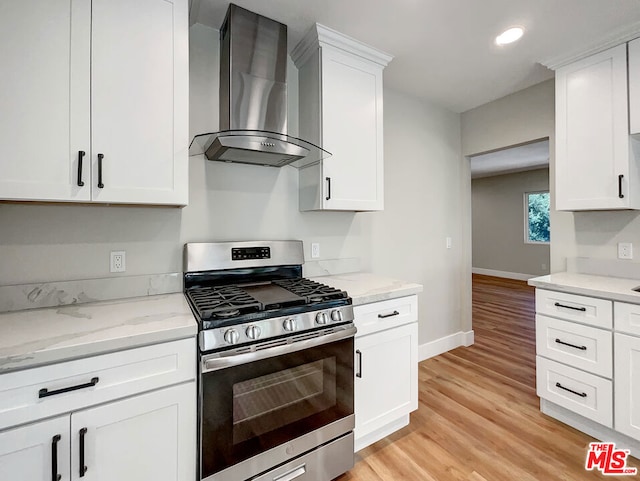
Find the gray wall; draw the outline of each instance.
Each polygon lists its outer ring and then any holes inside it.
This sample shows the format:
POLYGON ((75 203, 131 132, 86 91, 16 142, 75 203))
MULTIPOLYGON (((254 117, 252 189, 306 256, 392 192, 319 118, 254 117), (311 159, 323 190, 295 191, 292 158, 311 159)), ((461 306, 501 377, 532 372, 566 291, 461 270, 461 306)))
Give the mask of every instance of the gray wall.
MULTIPOLYGON (((385 211, 380 213, 319 212, 303 213, 298 212, 298 171, 292 167, 277 169, 205 161, 202 156, 190 159, 190 204, 185 209, 99 206, 0 204, 0 285, 78 279, 109 277, 109 251, 127 250, 127 275, 182 271, 182 246, 184 242, 295 238, 305 241, 305 255, 310 258, 310 242, 320 242, 322 259, 336 259, 377 273, 424 284, 426 289, 420 296, 420 342, 424 343, 469 328, 471 322, 466 320, 471 298, 466 293, 463 241, 464 233, 461 172, 464 168, 460 145, 460 116, 437 107, 385 89, 385 211), (445 236, 454 237, 453 249, 445 250, 445 236)), ((190 31, 190 129, 191 133, 216 130, 217 126, 218 68, 218 31, 196 24, 190 31)), ((291 67, 290 95, 291 133, 296 133, 297 106, 296 71, 291 67)))
POLYGON ((522 274, 539 275, 549 274, 549 245, 524 243, 525 219, 524 194, 528 192, 545 191, 549 189, 549 175, 548 168, 538 170, 472 179, 472 267, 522 274))
MULTIPOLYGON (((469 111, 462 114, 462 145, 463 155, 471 155, 546 137, 550 137, 550 188, 552 205, 551 216, 552 240, 550 250, 551 273, 566 270, 567 258, 584 257, 607 262, 617 260, 617 242, 631 242, 637 245, 640 243, 640 213, 635 211, 569 212, 559 212, 554 210, 555 134, 554 80, 550 80, 469 111)), ((639 255, 636 259, 628 264, 637 264, 639 255)))

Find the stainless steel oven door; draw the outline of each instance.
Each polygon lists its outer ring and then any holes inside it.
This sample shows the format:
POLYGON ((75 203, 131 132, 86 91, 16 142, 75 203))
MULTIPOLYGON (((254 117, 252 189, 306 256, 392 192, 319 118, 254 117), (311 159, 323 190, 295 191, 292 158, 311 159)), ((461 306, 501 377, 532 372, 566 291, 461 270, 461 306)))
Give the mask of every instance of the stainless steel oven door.
POLYGON ((354 426, 354 386, 353 355, 355 327, 352 324, 278 341, 287 344, 236 354, 222 352, 206 356, 201 359, 200 416, 200 459, 201 479, 219 481, 248 479, 332 440, 351 432, 354 426))

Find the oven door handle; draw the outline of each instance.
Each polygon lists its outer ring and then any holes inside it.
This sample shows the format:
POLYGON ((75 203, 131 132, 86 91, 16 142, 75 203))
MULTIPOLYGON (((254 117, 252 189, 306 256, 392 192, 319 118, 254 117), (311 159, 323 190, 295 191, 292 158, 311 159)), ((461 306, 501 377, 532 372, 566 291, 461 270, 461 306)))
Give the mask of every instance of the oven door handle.
POLYGON ((307 339, 296 341, 290 338, 289 343, 246 353, 237 353, 233 351, 225 351, 208 355, 202 358, 202 373, 211 372, 276 356, 290 353, 313 347, 319 346, 351 337, 354 337, 357 330, 353 324, 342 326, 333 329, 340 329, 335 332, 307 339))

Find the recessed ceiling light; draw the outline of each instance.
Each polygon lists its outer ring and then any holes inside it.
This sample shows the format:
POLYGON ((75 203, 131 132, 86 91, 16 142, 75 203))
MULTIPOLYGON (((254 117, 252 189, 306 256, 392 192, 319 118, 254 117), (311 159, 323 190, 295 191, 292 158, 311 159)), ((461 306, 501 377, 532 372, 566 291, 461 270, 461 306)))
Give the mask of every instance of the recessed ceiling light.
POLYGON ((496 37, 495 41, 497 45, 504 45, 515 42, 521 38, 524 32, 524 28, 520 27, 511 27, 496 37))

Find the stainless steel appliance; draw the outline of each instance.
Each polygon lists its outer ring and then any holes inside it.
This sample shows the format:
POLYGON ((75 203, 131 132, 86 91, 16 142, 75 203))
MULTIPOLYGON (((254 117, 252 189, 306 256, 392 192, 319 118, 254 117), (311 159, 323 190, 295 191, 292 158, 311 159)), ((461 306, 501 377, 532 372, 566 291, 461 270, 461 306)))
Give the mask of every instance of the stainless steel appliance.
POLYGON ((287 135, 287 26, 276 21, 249 11, 231 3, 220 31, 220 83, 219 106, 220 132, 209 133, 197 135, 190 146, 190 155, 206 154, 207 159, 278 167, 291 164, 297 167, 303 167, 332 155, 312 143, 287 135))
POLYGON ((200 480, 207 481, 272 480, 277 481, 329 481, 353 467, 354 389, 354 339, 353 310, 347 293, 302 277, 303 250, 301 241, 185 244, 185 293, 199 324, 199 400, 200 480))

